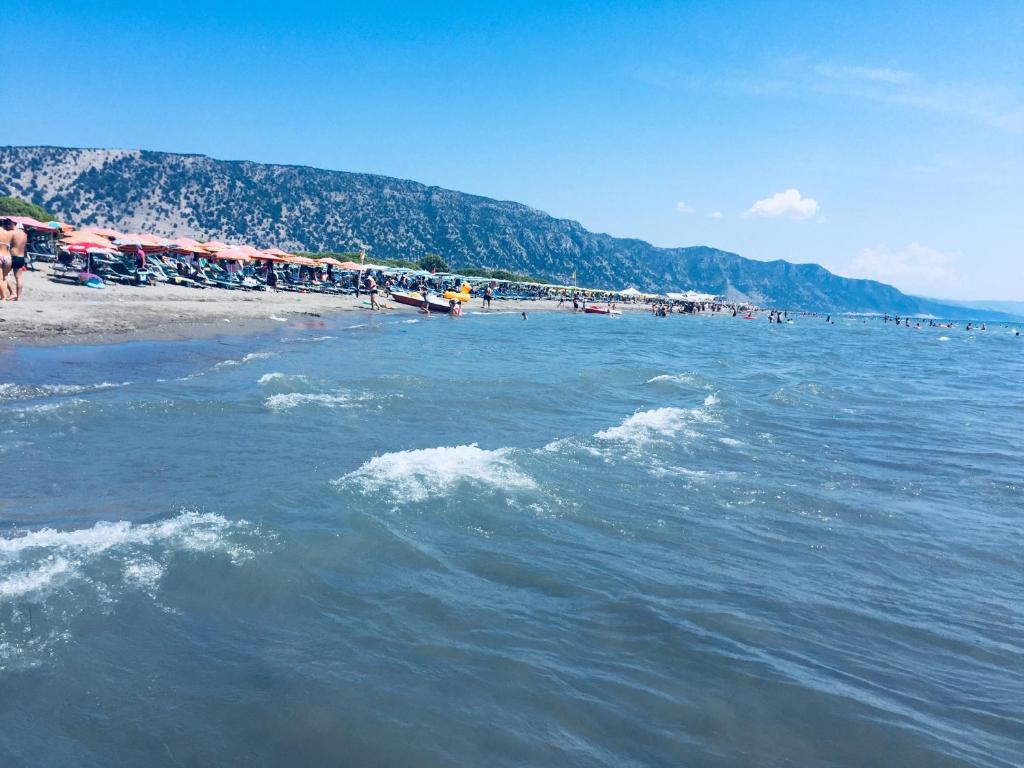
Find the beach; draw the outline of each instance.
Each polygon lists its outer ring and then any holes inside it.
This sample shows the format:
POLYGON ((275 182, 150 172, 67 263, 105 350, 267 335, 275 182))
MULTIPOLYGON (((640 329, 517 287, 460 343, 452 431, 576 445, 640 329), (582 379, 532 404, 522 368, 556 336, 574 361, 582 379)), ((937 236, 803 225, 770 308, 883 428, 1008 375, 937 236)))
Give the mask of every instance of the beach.
MULTIPOLYGON (((168 340, 194 338, 227 333, 248 333, 267 329, 283 321, 303 316, 312 317, 341 312, 370 313, 367 295, 327 295, 315 293, 227 290, 212 288, 201 290, 166 284, 140 287, 110 284, 101 290, 50 280, 48 265, 43 264, 25 274, 25 297, 21 302, 0 302, 0 339, 21 344, 44 344, 76 342, 99 343, 133 340, 168 340)), ((571 305, 561 306, 554 300, 519 301, 494 301, 493 312, 571 311, 571 305)), ((418 315, 418 310, 390 302, 392 308, 383 313, 418 315)), ((475 296, 466 309, 481 310, 482 300, 475 296)), ((643 305, 636 305, 637 310, 647 310, 643 305)))

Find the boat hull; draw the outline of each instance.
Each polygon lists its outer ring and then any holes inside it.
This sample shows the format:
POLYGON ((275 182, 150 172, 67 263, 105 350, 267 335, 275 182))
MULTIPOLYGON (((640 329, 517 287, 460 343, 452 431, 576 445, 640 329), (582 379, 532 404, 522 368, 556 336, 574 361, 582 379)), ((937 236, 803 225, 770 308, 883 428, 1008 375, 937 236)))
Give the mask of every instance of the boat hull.
MULTIPOLYGON (((391 295, 391 299, 397 303, 418 308, 419 309, 424 309, 424 300, 419 294, 409 294, 394 292, 391 295)), ((445 314, 451 312, 451 308, 447 302, 443 303, 431 297, 428 297, 427 304, 431 313, 441 313, 445 314)))

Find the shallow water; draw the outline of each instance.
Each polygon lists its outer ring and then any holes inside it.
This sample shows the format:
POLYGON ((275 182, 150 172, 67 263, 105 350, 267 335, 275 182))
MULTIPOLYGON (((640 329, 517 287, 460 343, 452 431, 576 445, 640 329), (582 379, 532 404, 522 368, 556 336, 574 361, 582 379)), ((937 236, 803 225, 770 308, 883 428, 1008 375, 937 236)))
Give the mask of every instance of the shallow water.
POLYGON ((593 317, 535 314, 412 321, 405 315, 292 323, 263 336, 111 347, 0 348, 3 495, 0 511, 0 765, 14 765, 893 765, 1019 766, 1024 725, 1024 345, 1004 329, 914 331, 858 320, 778 326, 720 318, 593 317))

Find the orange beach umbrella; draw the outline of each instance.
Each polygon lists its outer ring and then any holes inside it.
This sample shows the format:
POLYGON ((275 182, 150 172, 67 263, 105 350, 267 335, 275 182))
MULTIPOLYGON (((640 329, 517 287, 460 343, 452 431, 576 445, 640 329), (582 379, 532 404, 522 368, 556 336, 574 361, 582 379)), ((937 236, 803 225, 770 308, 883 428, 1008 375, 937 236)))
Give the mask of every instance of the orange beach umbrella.
POLYGON ((289 258, 293 255, 275 247, 264 249, 263 253, 278 257, 285 258, 289 258))
POLYGON ((243 261, 250 261, 253 257, 239 248, 226 248, 213 253, 213 258, 218 260, 243 261))

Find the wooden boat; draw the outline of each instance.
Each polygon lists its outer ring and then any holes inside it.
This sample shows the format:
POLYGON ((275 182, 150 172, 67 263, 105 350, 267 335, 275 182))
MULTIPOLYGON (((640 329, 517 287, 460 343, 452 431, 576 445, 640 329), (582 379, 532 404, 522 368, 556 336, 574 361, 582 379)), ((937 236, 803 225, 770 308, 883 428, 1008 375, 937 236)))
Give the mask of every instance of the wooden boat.
MULTIPOLYGON (((424 310, 424 301, 421 295, 417 293, 412 293, 392 292, 391 299, 397 303, 418 308, 424 310)), ((431 313, 441 313, 446 314, 450 312, 452 308, 447 301, 442 301, 432 294, 428 294, 427 299, 427 304, 431 313)))

